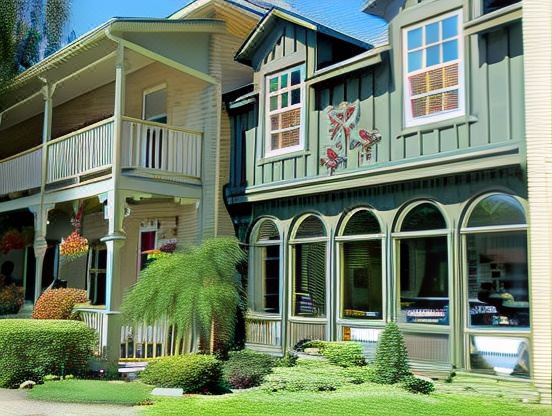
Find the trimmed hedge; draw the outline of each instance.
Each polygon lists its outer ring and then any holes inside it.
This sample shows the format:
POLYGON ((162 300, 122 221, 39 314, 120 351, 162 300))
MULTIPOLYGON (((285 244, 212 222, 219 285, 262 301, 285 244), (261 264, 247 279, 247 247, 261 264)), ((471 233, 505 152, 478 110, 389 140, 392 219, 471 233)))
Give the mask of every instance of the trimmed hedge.
POLYGON ((313 348, 319 349, 321 355, 330 361, 331 363, 341 367, 366 366, 366 361, 362 344, 356 342, 346 341, 341 341, 337 342, 333 341, 326 341, 314 340, 306 342, 302 345, 302 349, 313 348))
POLYGON ((221 381, 222 371, 222 363, 213 356, 209 355, 193 354, 187 354, 185 355, 164 357, 149 363, 145 370, 140 373, 140 378, 144 383, 167 388, 182 388, 185 393, 206 393, 218 390, 221 381))
POLYGON ((409 375, 404 378, 401 382, 401 387, 408 391, 412 393, 429 394, 435 390, 433 382, 417 377, 413 375, 409 375))
POLYGON ((75 304, 88 302, 86 290, 70 288, 60 288, 58 289, 50 289, 44 292, 36 302, 32 315, 32 319, 60 319, 64 320, 71 319, 75 304))
POLYGON ((96 334, 83 323, 75 321, 11 320, 0 320, 0 387, 8 388, 15 387, 24 381, 29 380, 41 382, 46 375, 51 374, 63 376, 67 374, 82 375, 87 371, 89 359, 92 355, 96 342, 96 334))
POLYGON ((225 362, 223 368, 224 381, 231 387, 237 389, 244 389, 259 386, 267 374, 271 373, 272 369, 276 362, 275 358, 267 354, 259 353, 245 349, 240 351, 229 352, 229 360, 225 362))

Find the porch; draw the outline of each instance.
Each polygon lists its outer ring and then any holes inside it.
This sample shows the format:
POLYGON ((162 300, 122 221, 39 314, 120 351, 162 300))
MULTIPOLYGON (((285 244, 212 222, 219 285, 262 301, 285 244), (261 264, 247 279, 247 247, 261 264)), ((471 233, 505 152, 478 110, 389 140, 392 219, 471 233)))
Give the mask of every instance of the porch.
MULTIPOLYGON (((0 176, 4 179, 0 184, 0 195, 10 195, 14 197, 21 193, 39 190, 42 182, 41 166, 43 153, 46 159, 45 190, 57 190, 110 177, 112 173, 113 155, 114 118, 110 117, 91 125, 55 139, 0 161, 0 176)), ((183 183, 199 184, 201 180, 202 142, 202 132, 124 116, 122 123, 122 140, 120 162, 123 175, 183 183)))

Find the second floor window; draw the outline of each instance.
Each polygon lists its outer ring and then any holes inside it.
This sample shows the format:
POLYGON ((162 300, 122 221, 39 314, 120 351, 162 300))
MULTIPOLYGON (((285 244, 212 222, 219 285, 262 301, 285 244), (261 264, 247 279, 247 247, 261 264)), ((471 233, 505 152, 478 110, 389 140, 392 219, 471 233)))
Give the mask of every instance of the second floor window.
POLYGON ((301 125, 303 108, 303 84, 304 76, 302 67, 296 67, 279 73, 270 75, 266 77, 266 124, 267 140, 266 147, 268 156, 280 154, 302 149, 302 129, 301 125))
POLYGON ((459 11, 406 28, 403 32, 404 70, 405 123, 407 127, 415 126, 459 116, 464 115, 464 89, 463 80, 461 12, 459 11))
POLYGON ((167 89, 165 84, 143 91, 143 119, 146 120, 166 124, 167 122, 167 89))

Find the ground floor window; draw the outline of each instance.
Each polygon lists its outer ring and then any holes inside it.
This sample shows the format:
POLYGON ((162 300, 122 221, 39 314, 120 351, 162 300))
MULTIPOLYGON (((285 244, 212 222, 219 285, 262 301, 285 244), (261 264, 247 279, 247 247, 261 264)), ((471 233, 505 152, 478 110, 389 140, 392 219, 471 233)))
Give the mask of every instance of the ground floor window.
POLYGON ((280 233, 275 223, 271 220, 263 220, 258 225, 252 235, 251 243, 254 262, 253 269, 255 272, 252 277, 253 279, 250 283, 250 308, 255 312, 276 314, 280 314, 280 283, 281 259, 280 252, 281 248, 280 233))
POLYGON ((477 335, 470 337, 470 368, 475 371, 505 376, 529 377, 530 373, 530 361, 529 363, 530 349, 528 340, 524 338, 510 337, 488 336, 477 335))
POLYGON ((321 318, 326 316, 326 242, 317 242, 319 243, 298 244, 294 246, 295 272, 295 276, 293 288, 293 301, 294 305, 293 312, 294 316, 314 317, 321 318))

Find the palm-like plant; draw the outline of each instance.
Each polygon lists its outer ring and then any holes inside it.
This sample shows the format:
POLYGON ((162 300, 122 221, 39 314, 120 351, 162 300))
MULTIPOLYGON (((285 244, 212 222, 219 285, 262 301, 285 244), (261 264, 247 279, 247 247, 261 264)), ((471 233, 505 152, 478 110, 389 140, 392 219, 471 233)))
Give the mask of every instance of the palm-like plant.
POLYGON ((200 246, 170 254, 163 254, 143 270, 139 280, 125 296, 122 307, 123 313, 128 322, 152 324, 159 319, 167 319, 169 323, 177 328, 176 344, 178 348, 184 335, 190 331, 194 331, 206 340, 210 336, 212 353, 216 327, 216 339, 223 343, 228 341, 233 337, 236 320, 236 311, 240 304, 240 285, 236 275, 236 266, 245 259, 245 254, 235 238, 216 238, 204 241, 200 246))

